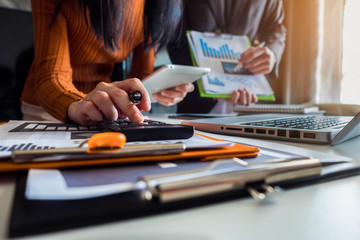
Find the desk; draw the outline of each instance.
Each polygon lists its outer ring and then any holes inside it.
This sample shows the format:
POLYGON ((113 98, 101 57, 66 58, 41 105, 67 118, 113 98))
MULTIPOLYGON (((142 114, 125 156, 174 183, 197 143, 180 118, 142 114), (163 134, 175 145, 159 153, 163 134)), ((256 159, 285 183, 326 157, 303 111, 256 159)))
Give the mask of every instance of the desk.
MULTIPOLYGON (((282 194, 274 195, 270 201, 264 202, 258 202, 250 198, 246 198, 179 211, 154 216, 122 221, 59 232, 33 237, 31 239, 59 239, 63 240, 70 239, 127 239, 134 240, 139 239, 156 240, 192 240, 265 239, 360 239, 360 176, 338 180, 289 190, 282 194)), ((360 160, 360 136, 337 146, 300 144, 286 142, 270 141, 277 144, 284 144, 289 147, 304 147, 304 151, 313 150, 324 154, 328 153, 360 160)), ((15 184, 15 174, 9 173, 0 175, 0 239, 5 239, 15 184)), ((269 141, 249 139, 251 143, 267 144, 269 141)))

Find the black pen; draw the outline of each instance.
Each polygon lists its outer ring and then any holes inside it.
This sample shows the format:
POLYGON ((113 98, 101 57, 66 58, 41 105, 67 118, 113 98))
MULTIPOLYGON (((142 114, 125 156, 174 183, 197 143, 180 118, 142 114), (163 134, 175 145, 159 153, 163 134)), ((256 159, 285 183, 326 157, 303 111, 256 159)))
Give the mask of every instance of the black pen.
POLYGON ((131 102, 135 104, 140 103, 140 101, 142 98, 142 93, 139 91, 135 91, 130 93, 129 94, 129 98, 131 101, 131 102))

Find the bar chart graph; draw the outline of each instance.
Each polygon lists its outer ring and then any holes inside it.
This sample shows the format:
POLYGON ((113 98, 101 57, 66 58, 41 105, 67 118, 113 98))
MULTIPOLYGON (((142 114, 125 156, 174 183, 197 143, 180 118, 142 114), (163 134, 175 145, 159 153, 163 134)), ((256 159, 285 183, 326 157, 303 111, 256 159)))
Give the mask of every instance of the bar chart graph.
POLYGON ((27 150, 44 149, 54 149, 55 147, 45 145, 43 146, 38 145, 31 143, 21 143, 19 144, 15 144, 10 146, 0 145, 0 152, 4 152, 8 151, 10 152, 14 150, 27 150))
POLYGON ((231 49, 227 43, 219 46, 211 46, 202 38, 200 38, 200 43, 202 50, 204 56, 209 58, 226 59, 239 59, 241 56, 241 52, 237 51, 237 52, 232 49, 232 47, 231 49))
POLYGON ((219 78, 217 77, 212 78, 208 75, 205 77, 207 77, 209 84, 210 84, 218 86, 225 86, 225 83, 219 80, 219 78))

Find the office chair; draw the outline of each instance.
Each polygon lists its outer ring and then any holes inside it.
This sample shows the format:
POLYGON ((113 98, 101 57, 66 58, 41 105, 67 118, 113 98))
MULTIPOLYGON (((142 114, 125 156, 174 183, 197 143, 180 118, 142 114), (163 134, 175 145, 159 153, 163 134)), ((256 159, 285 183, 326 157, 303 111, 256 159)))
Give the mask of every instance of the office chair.
POLYGON ((14 119, 21 119, 20 103, 19 99, 22 91, 23 85, 33 58, 33 28, 31 12, 6 8, 0 8, 0 110, 0 121, 6 121, 14 119))

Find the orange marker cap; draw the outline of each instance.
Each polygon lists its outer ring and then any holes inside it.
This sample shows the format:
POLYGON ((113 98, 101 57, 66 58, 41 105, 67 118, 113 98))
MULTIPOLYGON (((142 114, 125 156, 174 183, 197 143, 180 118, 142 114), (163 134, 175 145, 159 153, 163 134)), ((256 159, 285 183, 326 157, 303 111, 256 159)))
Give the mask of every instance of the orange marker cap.
POLYGON ((87 143, 90 150, 103 149, 116 149, 120 148, 124 146, 126 142, 126 137, 123 133, 113 132, 104 132, 102 133, 94 134, 88 141, 87 143))

